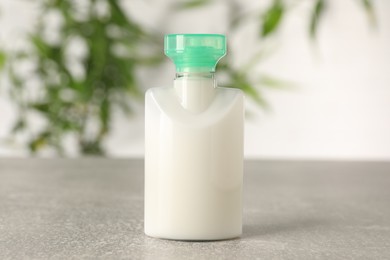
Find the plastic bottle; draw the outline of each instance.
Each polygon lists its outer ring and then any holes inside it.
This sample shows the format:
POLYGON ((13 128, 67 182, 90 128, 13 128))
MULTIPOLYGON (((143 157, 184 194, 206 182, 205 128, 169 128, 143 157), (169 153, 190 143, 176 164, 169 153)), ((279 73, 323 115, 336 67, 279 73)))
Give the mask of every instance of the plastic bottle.
POLYGON ((238 89, 217 87, 214 75, 216 64, 226 53, 226 36, 213 34, 174 34, 165 36, 165 54, 175 63, 177 74, 172 87, 151 88, 146 92, 145 114, 145 234, 154 237, 179 240, 215 240, 232 238, 240 236, 242 232, 242 189, 243 167, 243 132, 244 114, 243 93, 238 89))

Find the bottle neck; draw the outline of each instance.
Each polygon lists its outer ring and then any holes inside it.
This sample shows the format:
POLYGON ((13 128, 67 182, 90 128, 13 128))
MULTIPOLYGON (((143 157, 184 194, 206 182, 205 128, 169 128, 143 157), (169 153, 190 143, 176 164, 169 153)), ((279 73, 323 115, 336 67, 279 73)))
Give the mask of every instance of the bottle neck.
POLYGON ((216 82, 214 72, 177 72, 176 77, 174 81, 174 88, 177 95, 180 103, 182 107, 189 111, 194 113, 198 113, 204 111, 211 103, 215 95, 216 89, 216 82))

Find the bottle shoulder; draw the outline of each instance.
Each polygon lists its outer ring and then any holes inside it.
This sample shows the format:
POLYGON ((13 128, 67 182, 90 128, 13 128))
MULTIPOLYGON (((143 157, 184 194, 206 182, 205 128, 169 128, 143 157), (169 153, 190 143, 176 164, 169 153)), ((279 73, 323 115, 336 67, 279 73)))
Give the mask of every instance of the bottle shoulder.
MULTIPOLYGON (((218 95, 228 94, 233 95, 243 96, 244 94, 244 93, 241 89, 235 88, 221 87, 217 86, 216 88, 217 94, 218 95)), ((152 87, 154 88, 149 88, 145 93, 146 96, 155 94, 164 93, 171 93, 175 90, 174 89, 173 87, 152 87)))
MULTIPOLYGON (((173 104, 179 102, 176 90, 172 87, 154 87, 156 88, 151 88, 146 91, 145 95, 145 99, 148 103, 151 101, 158 103, 166 103, 173 104)), ((239 102, 241 103, 244 102, 244 94, 242 90, 234 88, 216 87, 215 90, 215 94, 213 99, 210 104, 210 105, 214 103, 221 104, 227 104, 239 102)))
POLYGON ((183 123, 187 125, 195 125, 199 126, 201 125, 210 124, 216 120, 223 120, 223 118, 228 117, 233 113, 243 114, 244 106, 244 100, 242 90, 231 88, 216 88, 216 93, 209 106, 203 111, 198 113, 194 113, 185 109, 180 102, 174 88, 170 87, 166 88, 161 87, 159 88, 152 88, 147 91, 145 103, 147 114, 163 114, 167 117, 177 122, 183 123))
POLYGON ((217 91, 218 90, 222 92, 229 92, 239 95, 243 95, 243 91, 241 89, 237 88, 221 87, 217 87, 217 91))

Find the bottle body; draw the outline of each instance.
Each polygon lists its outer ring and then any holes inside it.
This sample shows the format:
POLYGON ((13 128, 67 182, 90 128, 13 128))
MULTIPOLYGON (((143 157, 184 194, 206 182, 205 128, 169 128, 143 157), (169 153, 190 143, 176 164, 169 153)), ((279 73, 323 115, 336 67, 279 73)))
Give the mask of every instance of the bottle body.
POLYGON ((242 190, 243 168, 243 132, 244 114, 243 95, 241 90, 215 87, 215 82, 213 78, 195 77, 193 78, 177 78, 174 83, 174 87, 166 88, 154 88, 147 91, 145 105, 145 233, 150 236, 162 238, 182 240, 211 240, 226 239, 240 236, 242 232, 242 190))

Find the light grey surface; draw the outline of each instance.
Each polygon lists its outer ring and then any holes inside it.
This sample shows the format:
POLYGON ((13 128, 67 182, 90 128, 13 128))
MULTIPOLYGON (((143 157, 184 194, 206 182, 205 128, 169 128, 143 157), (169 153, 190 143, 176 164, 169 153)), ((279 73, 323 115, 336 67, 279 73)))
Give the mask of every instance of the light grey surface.
POLYGON ((100 159, 53 160, 35 159, 0 159, 0 259, 15 258, 61 259, 76 258, 180 259, 384 259, 390 259, 390 163, 378 162, 300 162, 274 161, 246 162, 245 169, 244 204, 244 233, 241 239, 212 242, 183 242, 153 239, 143 235, 143 165, 141 161, 100 159))

